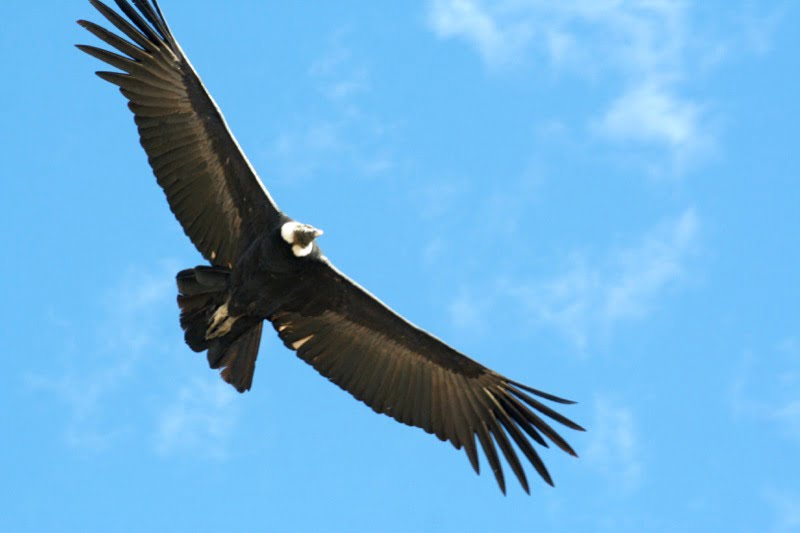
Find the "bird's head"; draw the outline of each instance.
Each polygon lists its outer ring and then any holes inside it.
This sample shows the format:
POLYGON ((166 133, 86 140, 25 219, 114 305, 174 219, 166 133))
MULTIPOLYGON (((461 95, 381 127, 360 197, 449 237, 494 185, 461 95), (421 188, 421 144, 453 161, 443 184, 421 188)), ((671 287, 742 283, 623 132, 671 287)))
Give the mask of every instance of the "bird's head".
POLYGON ((281 237, 291 246, 292 252, 295 257, 304 257, 308 255, 312 252, 314 245, 314 240, 323 234, 323 231, 307 224, 303 224, 295 221, 291 221, 283 224, 281 228, 281 237))

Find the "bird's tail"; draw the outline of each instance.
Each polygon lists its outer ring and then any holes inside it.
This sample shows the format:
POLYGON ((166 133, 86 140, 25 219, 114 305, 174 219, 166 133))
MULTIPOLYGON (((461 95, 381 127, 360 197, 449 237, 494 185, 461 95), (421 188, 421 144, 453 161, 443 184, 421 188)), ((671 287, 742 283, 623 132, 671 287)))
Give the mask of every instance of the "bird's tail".
POLYGON ((178 296, 178 304, 181 310, 180 319, 181 326, 185 333, 185 340, 191 349, 197 352, 208 351, 208 361, 211 368, 217 369, 222 368, 221 375, 224 380, 234 386, 240 393, 250 389, 261 336, 263 322, 246 316, 234 316, 228 312, 230 270, 219 267, 198 266, 192 269, 183 270, 177 274, 178 296))

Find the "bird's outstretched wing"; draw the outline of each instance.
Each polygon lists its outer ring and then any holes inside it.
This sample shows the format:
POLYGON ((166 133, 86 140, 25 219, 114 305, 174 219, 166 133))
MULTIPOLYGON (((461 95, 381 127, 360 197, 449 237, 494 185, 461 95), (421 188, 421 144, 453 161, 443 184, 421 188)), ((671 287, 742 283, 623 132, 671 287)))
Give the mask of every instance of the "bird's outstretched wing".
POLYGON ((495 443, 528 493, 529 487, 522 465, 512 446, 513 441, 547 483, 552 484, 551 477, 531 441, 547 447, 547 439, 569 454, 576 455, 572 448, 540 415, 547 417, 573 429, 584 430, 533 396, 564 404, 573 403, 515 382, 481 365, 408 322, 332 266, 324 259, 312 265, 309 275, 298 280, 292 295, 270 320, 284 343, 320 373, 380 414, 386 414, 403 423, 421 428, 465 451, 474 469, 480 472, 475 437, 482 448, 501 489, 505 493, 505 481, 495 443))
POLYGON ((119 35, 93 23, 81 19, 78 23, 117 51, 113 52, 91 46, 78 45, 79 49, 109 64, 123 72, 97 72, 99 77, 119 87, 135 117, 141 141, 157 179, 166 194, 171 209, 198 250, 212 264, 231 267, 253 237, 278 223, 280 213, 228 128, 223 116, 173 36, 155 0, 132 0, 133 7, 125 0, 114 0, 122 15, 97 0, 89 2, 119 31, 119 35))

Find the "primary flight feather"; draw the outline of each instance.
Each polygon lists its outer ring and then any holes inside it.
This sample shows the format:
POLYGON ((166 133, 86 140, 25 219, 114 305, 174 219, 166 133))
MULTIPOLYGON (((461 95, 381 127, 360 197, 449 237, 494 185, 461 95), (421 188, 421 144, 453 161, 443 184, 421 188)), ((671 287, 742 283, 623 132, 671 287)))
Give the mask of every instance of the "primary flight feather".
POLYGON ((479 472, 478 447, 482 449, 503 492, 505 483, 498 447, 526 492, 530 489, 514 444, 547 483, 553 482, 531 441, 547 448, 549 441, 571 455, 577 454, 541 415, 575 430, 583 429, 536 398, 564 404, 573 403, 506 378, 483 366, 405 320, 334 267, 323 254, 316 241, 322 231, 293 220, 277 207, 232 135, 222 115, 174 37, 156 0, 115 0, 119 12, 96 0, 89 1, 116 29, 119 34, 82 19, 78 23, 116 51, 81 44, 78 48, 119 70, 96 74, 119 88, 134 115, 143 149, 171 208, 190 240, 210 264, 177 273, 180 320, 188 346, 197 352, 206 351, 211 368, 221 369, 222 378, 241 392, 250 390, 264 321, 269 322, 287 347, 323 375, 376 411, 423 430, 464 449, 474 469, 479 472))

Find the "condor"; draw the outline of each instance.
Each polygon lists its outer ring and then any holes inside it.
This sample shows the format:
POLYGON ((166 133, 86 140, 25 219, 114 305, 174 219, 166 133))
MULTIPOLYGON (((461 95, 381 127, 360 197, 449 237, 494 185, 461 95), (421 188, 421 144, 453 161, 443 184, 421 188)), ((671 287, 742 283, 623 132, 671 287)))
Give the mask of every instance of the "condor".
POLYGON ((278 208, 229 130, 223 116, 177 42, 155 0, 115 0, 119 12, 96 0, 89 1, 116 29, 116 33, 83 19, 77 23, 116 51, 78 44, 79 49, 116 68, 118 72, 97 72, 99 77, 119 87, 134 115, 143 148, 174 215, 209 265, 183 270, 177 276, 180 321, 188 347, 197 352, 206 351, 210 368, 221 369, 221 377, 241 392, 250 390, 264 321, 269 322, 286 346, 321 374, 373 409, 405 424, 421 428, 465 452, 475 471, 479 472, 478 447, 482 449, 502 491, 506 492, 498 447, 526 492, 531 491, 514 443, 548 484, 553 482, 532 442, 548 447, 548 440, 572 456, 575 452, 541 415, 575 430, 583 429, 538 399, 565 404, 573 403, 507 378, 479 364, 404 319, 334 267, 316 243, 322 231, 291 219, 278 208))

